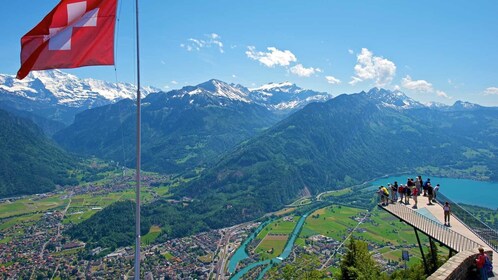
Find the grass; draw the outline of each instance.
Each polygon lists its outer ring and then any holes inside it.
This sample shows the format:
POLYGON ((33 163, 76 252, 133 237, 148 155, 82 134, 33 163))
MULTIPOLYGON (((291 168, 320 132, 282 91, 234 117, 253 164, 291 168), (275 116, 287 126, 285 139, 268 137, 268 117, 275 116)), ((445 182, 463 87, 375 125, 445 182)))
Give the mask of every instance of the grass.
POLYGON ((168 260, 170 260, 175 257, 169 252, 167 252, 162 255, 168 260))
MULTIPOLYGON (((77 224, 89 218, 99 211, 101 209, 91 209, 94 208, 104 208, 115 202, 125 200, 131 200, 135 199, 135 192, 132 188, 124 191, 107 193, 108 194, 85 194, 73 196, 71 205, 63 222, 65 224, 72 223, 77 224)), ((145 188, 141 190, 141 196, 143 199, 144 203, 152 199, 152 195, 150 192, 150 188, 145 188)))
POLYGON ((12 240, 13 238, 11 236, 7 236, 9 237, 6 237, 2 239, 0 239, 0 244, 6 244, 12 240))
MULTIPOLYGON (((401 260, 401 254, 402 250, 407 250, 411 256, 408 266, 420 263, 421 257, 416 238, 413 228, 401 222, 396 218, 378 208, 374 208, 369 219, 360 225, 354 234, 355 238, 361 239, 366 241, 370 244, 376 245, 377 248, 372 251, 380 253, 386 259, 402 263, 401 260)), ((348 234, 348 230, 353 228, 359 223, 351 218, 366 210, 354 208, 334 205, 314 211, 306 220, 300 235, 295 244, 297 246, 305 246, 305 242, 306 238, 319 234, 330 237, 338 241, 342 241, 348 234)), ((421 242, 426 253, 429 247, 428 242, 428 238, 424 235, 420 233, 421 242)), ((441 255, 447 255, 448 253, 446 249, 440 248, 441 255)))
POLYGON ((330 197, 336 197, 348 194, 352 192, 352 189, 350 188, 346 188, 344 189, 339 190, 335 191, 332 191, 327 193, 322 196, 323 198, 330 197))
POLYGON ((285 246, 287 242, 287 240, 289 236, 287 235, 277 235, 279 236, 271 235, 266 235, 265 237, 259 244, 255 251, 255 252, 260 254, 262 258, 263 259, 274 258, 278 256, 282 253, 285 246))
POLYGON ((160 234, 161 232, 161 228, 158 226, 156 225, 152 225, 148 233, 142 237, 141 241, 142 245, 148 245, 152 243, 160 234))
POLYGON ((24 215, 32 213, 40 213, 57 208, 67 203, 67 199, 64 200, 60 198, 60 195, 55 195, 55 196, 44 198, 38 200, 32 199, 35 197, 17 200, 13 202, 4 202, 0 204, 0 219, 24 215))
POLYGON ((0 224, 0 231, 9 228, 14 225, 18 224, 23 223, 27 226, 30 222, 31 224, 33 223, 41 218, 42 214, 32 214, 30 215, 26 215, 7 219, 0 224))
POLYGON ((296 208, 295 207, 291 207, 289 208, 285 208, 273 213, 274 215, 278 216, 282 216, 293 212, 296 208))
POLYGON ((262 240, 265 238, 268 233, 277 234, 291 234, 296 224, 299 219, 299 216, 294 216, 294 217, 293 221, 283 221, 283 218, 277 220, 269 224, 258 234, 256 238, 262 240))
POLYGON ((75 255, 79 252, 84 250, 84 248, 74 248, 72 249, 64 250, 57 252, 52 253, 53 256, 68 256, 75 255))
POLYGON ((198 259, 200 261, 206 264, 208 264, 212 262, 214 257, 215 256, 211 253, 212 254, 208 254, 203 256, 199 256, 198 259))
MULTIPOLYGON (((358 216, 359 213, 364 212, 364 210, 354 208, 338 206, 331 206, 317 210, 307 217, 299 238, 307 238, 319 234, 333 238, 337 240, 342 240, 347 234, 347 230, 353 227, 358 223, 350 217, 358 216)), ((300 241, 299 243, 305 243, 300 241)))
POLYGON ((294 220, 290 221, 285 221, 281 218, 269 224, 264 228, 261 231, 256 237, 256 239, 261 240, 255 249, 255 252, 261 254, 262 259, 274 258, 281 254, 287 242, 289 236, 294 229, 300 216, 292 216, 294 220))
POLYGON ((396 218, 384 211, 380 211, 377 207, 371 213, 370 221, 366 222, 359 227, 365 231, 365 232, 354 234, 358 236, 375 243, 379 245, 385 245, 389 243, 395 246, 413 244, 417 243, 416 237, 412 228, 402 223, 396 218))

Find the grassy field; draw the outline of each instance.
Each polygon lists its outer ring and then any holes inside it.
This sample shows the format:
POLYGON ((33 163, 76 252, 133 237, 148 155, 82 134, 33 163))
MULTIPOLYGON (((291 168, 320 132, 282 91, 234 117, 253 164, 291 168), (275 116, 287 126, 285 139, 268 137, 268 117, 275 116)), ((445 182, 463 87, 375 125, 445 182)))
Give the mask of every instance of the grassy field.
POLYGON ((9 217, 20 216, 32 213, 42 213, 56 208, 66 204, 68 200, 66 199, 61 199, 60 195, 53 195, 55 196, 39 199, 34 199, 37 198, 33 196, 29 198, 21 199, 11 202, 5 202, 0 204, 0 219, 11 218, 9 217))
POLYGON ((154 241, 160 234, 161 233, 161 229, 159 226, 153 225, 150 229, 148 233, 142 237, 141 242, 144 245, 148 245, 154 241))
POLYGON ((364 223, 359 227, 361 233, 354 234, 357 236, 375 243, 379 245, 385 245, 388 243, 394 245, 394 246, 410 244, 416 244, 417 242, 413 228, 410 227, 402 223, 398 219, 384 211, 383 211, 375 207, 371 214, 370 220, 364 223))
MULTIPOLYGON (((9 228, 15 225, 20 224, 27 226, 36 222, 42 217, 44 213, 57 210, 62 211, 70 201, 68 197, 70 189, 47 197, 33 195, 20 199, 12 201, 7 201, 0 203, 0 232, 9 228)), ((72 196, 70 205, 63 221, 64 224, 75 223, 79 223, 89 218, 99 211, 115 202, 125 200, 135 200, 135 182, 130 182, 130 188, 122 191, 106 193, 104 188, 102 192, 76 195, 72 196)), ((169 186, 163 185, 151 187, 143 187, 141 191, 141 198, 144 203, 150 202, 156 196, 163 197, 167 197, 169 192, 169 186)), ((108 185, 112 180, 118 176, 122 176, 122 171, 111 171, 100 174, 105 178, 100 180, 92 182, 91 185, 108 185)), ((82 183, 83 186, 91 183, 82 183)), ((148 175, 152 176, 155 174, 147 173, 148 175)), ((158 236, 152 238, 151 234, 151 241, 158 236)), ((6 242, 4 238, 3 242, 6 242)))
POLYGON ((283 221, 283 218, 277 220, 269 224, 258 234, 256 238, 262 240, 265 238, 268 233, 277 234, 287 234, 287 235, 291 233, 300 217, 298 216, 294 216, 292 221, 283 221))
POLYGON ((342 240, 347 234, 348 229, 353 227, 358 223, 352 218, 365 211, 364 210, 353 208, 338 206, 330 206, 315 211, 307 218, 298 239, 299 244, 304 244, 304 239, 319 234, 333 238, 337 240, 342 240))
POLYGON ((331 197, 336 197, 351 193, 352 191, 352 189, 350 188, 345 188, 340 190, 329 192, 323 195, 322 198, 331 197))
MULTIPOLYGON (((107 193, 109 194, 98 194, 94 195, 90 194, 77 195, 72 198, 72 202, 63 222, 64 224, 73 223, 79 223, 89 218, 97 212, 115 202, 123 200, 133 200, 135 197, 135 192, 132 188, 126 191, 107 193)), ((152 197, 150 188, 145 188, 140 192, 144 202, 150 201, 152 197)))
MULTIPOLYGON (((358 228, 354 234, 355 238, 364 240, 378 248, 371 250, 372 253, 380 253, 386 259, 394 261, 401 262, 401 255, 402 250, 408 250, 410 257, 409 266, 420 262, 421 258, 420 252, 413 228, 401 222, 386 212, 374 207, 369 219, 364 221, 358 228)), ((334 205, 314 211, 306 220, 300 235, 296 243, 297 246, 304 246, 306 238, 319 234, 333 238, 341 242, 348 234, 348 229, 353 228, 359 223, 352 218, 357 216, 366 210, 334 205)), ((424 234, 419 234, 425 250, 427 252, 429 247, 428 243, 428 239, 424 234)), ((442 256, 447 255, 448 251, 441 247, 439 250, 442 256)))
POLYGON ((281 254, 284 248, 286 243, 289 236, 295 228, 296 224, 300 217, 298 216, 290 216, 293 217, 292 221, 285 221, 281 218, 269 224, 257 235, 256 239, 260 241, 258 245, 255 249, 255 252, 260 254, 263 259, 271 258, 276 257, 281 254))
POLYGON ((275 235, 269 234, 271 235, 266 235, 264 239, 261 241, 256 249, 256 253, 258 253, 261 255, 262 259, 274 258, 280 255, 282 252, 287 242, 289 235, 275 235))

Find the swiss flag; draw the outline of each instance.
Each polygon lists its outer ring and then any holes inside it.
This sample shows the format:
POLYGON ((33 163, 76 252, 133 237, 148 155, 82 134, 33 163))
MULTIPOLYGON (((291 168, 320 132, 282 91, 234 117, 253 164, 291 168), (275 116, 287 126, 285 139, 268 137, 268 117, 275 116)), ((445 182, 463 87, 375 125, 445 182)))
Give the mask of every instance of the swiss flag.
POLYGON ((21 38, 21 67, 17 74, 17 79, 23 79, 32 70, 39 70, 59 68, 73 68, 92 65, 114 65, 114 35, 117 0, 62 0, 59 4, 34 28, 21 38))

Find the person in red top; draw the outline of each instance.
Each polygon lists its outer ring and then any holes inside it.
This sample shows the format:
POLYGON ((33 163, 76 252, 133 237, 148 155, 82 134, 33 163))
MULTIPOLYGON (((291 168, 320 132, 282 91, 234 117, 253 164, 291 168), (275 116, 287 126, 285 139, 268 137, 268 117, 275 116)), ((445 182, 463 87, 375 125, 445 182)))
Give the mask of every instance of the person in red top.
POLYGON ((412 192, 412 197, 415 203, 413 207, 411 208, 417 209, 418 207, 418 200, 417 196, 419 195, 418 190, 416 187, 413 187, 412 192))
POLYGON ((479 250, 479 254, 476 260, 476 265, 479 271, 481 280, 487 280, 488 278, 488 274, 486 270, 485 265, 486 259, 489 257, 484 253, 484 249, 481 247, 477 250, 479 250))

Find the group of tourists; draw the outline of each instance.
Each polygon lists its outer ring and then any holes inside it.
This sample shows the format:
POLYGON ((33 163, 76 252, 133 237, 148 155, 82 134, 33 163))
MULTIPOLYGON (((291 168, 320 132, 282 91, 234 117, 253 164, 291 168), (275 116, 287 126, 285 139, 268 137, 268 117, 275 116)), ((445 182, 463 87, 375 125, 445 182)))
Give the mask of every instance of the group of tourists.
POLYGON ((393 184, 389 183, 386 187, 380 186, 378 192, 381 198, 382 205, 388 205, 389 201, 392 203, 396 203, 399 197, 399 203, 403 203, 410 206, 410 198, 413 198, 414 204, 412 208, 416 209, 418 206, 418 196, 423 196, 428 198, 428 205, 433 205, 433 202, 436 202, 436 197, 439 190, 440 185, 438 183, 435 187, 431 184, 430 177, 424 182, 421 176, 417 176, 416 179, 408 178, 406 184, 398 184, 397 180, 393 184))
MULTIPOLYGON (((412 208, 417 209, 418 199, 419 196, 427 197, 428 201, 427 205, 434 205, 440 185, 438 183, 434 188, 432 185, 429 178, 425 181, 423 181, 421 176, 417 176, 415 180, 412 178, 408 178, 406 184, 400 184, 396 181, 392 184, 390 183, 386 186, 380 186, 377 192, 380 198, 380 203, 384 206, 388 206, 389 203, 395 204, 396 203, 402 203, 406 205, 410 205, 410 197, 414 202, 412 208)), ((479 253, 475 261, 478 272, 481 280, 488 279, 488 274, 492 274, 492 264, 488 256, 484 252, 484 248, 479 248, 479 253)), ((450 225, 451 208, 449 202, 446 201, 442 206, 444 213, 444 225, 449 227, 450 225)))
MULTIPOLYGON (((402 203, 406 205, 410 205, 410 197, 414 202, 412 208, 417 209, 418 207, 418 197, 420 196, 427 197, 428 201, 427 205, 434 205, 440 187, 439 183, 433 188, 429 177, 425 182, 420 175, 415 180, 412 178, 408 178, 406 184, 400 184, 399 186, 397 180, 392 184, 388 183, 387 187, 383 186, 380 186, 378 192, 382 206, 386 206, 390 203, 402 203)), ((444 211, 444 226, 450 226, 451 207, 449 203, 445 202, 442 206, 444 211)))

